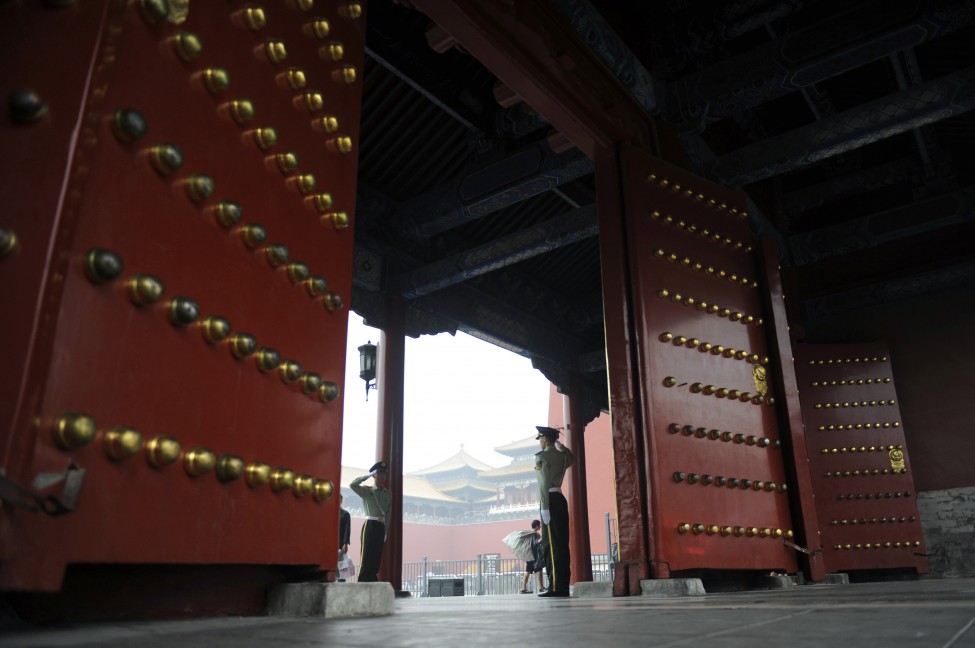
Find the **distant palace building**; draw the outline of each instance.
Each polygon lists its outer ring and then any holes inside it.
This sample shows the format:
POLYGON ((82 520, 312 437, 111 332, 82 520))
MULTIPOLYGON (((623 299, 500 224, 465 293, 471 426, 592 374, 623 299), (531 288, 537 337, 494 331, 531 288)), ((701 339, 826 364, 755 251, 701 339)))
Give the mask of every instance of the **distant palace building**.
MULTIPOLYGON (((430 523, 446 525, 494 521, 500 519, 523 519, 527 516, 537 516, 538 502, 534 468, 534 453, 538 451, 538 443, 533 436, 494 449, 497 453, 512 457, 512 463, 506 466, 495 468, 475 458, 461 447, 457 454, 433 466, 404 475, 403 496, 404 522, 430 523)), ((343 466, 341 484, 346 508, 354 515, 361 514, 361 500, 349 487, 350 481, 368 472, 364 469, 343 466)))
MULTIPOLYGON (((495 468, 470 455, 462 446, 455 455, 433 466, 406 474, 403 479, 403 562, 419 561, 426 557, 431 560, 469 560, 480 554, 500 553, 506 557, 510 556, 500 539, 512 530, 529 528, 531 520, 539 517, 538 496, 533 457, 539 450, 538 442, 533 435, 495 448, 495 452, 511 458, 509 465, 495 468)), ((585 428, 586 478, 588 497, 590 540, 592 553, 605 553, 608 540, 606 517, 616 518, 615 488, 610 421, 608 415, 602 415, 585 428)), ((357 520, 353 520, 351 556, 357 561, 363 512, 360 499, 349 487, 350 481, 368 472, 363 468, 342 466, 341 482, 344 506, 357 520)), ((562 425, 562 397, 552 389, 548 425, 562 425)))

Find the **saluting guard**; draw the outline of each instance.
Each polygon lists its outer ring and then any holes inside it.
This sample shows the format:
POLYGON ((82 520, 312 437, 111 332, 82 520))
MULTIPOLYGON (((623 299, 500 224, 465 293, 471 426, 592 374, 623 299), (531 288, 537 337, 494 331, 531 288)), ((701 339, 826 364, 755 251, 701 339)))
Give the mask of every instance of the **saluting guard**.
POLYGON ((376 582, 386 536, 386 525, 392 504, 392 493, 387 489, 388 479, 388 467, 386 461, 380 461, 372 466, 369 473, 353 480, 350 484, 350 488, 361 497, 366 521, 362 527, 359 571, 358 582, 376 582), (362 483, 370 477, 374 479, 374 486, 366 486, 362 483))
POLYGON ((536 426, 541 449, 536 455, 535 469, 539 488, 540 516, 542 520, 542 545, 546 549, 549 590, 538 595, 542 597, 568 597, 570 579, 569 524, 567 501, 561 492, 561 486, 566 470, 576 462, 571 451, 558 440, 559 431, 550 427, 536 426))

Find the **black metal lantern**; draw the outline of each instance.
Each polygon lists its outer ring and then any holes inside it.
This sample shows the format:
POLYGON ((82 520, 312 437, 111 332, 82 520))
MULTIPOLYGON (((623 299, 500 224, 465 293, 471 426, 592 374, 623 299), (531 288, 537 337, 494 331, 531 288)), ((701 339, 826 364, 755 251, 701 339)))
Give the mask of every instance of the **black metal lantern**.
POLYGON ((358 347, 360 358, 360 376, 366 383, 366 398, 368 401, 368 394, 370 389, 375 389, 377 346, 368 341, 367 343, 358 347))

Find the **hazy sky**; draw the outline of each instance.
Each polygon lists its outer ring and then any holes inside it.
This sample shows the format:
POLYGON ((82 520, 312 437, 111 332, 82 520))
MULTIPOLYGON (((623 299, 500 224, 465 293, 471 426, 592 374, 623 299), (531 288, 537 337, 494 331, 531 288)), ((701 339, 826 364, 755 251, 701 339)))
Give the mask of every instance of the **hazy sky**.
MULTIPOLYGON (((430 467, 454 455, 462 444, 469 454, 492 466, 507 465, 511 458, 494 452, 493 448, 534 434, 536 425, 546 425, 550 384, 528 359, 458 331, 455 337, 447 334, 406 338, 405 357, 404 468, 406 473, 430 467)), ((342 464, 350 467, 367 468, 375 462, 378 392, 372 389, 366 402, 364 382, 359 376, 359 356, 357 347, 367 342, 379 343, 380 331, 364 325, 360 316, 350 311, 345 384, 342 464)))

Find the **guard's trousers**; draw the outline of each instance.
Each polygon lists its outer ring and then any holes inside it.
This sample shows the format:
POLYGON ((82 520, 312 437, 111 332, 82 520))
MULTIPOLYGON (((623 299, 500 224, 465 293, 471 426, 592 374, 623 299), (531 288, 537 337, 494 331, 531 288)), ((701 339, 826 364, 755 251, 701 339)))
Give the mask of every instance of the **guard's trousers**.
POLYGON ((377 520, 366 520, 362 528, 361 536, 360 559, 357 582, 376 582, 378 573, 381 563, 382 553, 385 540, 385 524, 377 520))
POLYGON ((549 496, 549 508, 552 522, 542 527, 542 543, 545 547, 547 556, 546 570, 548 574, 550 591, 568 594, 570 581, 569 524, 567 501, 561 493, 551 492, 549 496))

